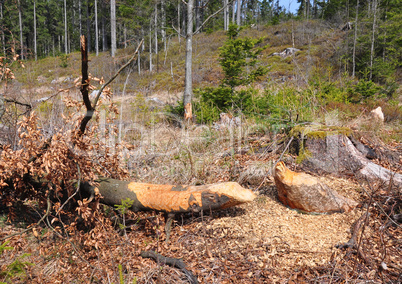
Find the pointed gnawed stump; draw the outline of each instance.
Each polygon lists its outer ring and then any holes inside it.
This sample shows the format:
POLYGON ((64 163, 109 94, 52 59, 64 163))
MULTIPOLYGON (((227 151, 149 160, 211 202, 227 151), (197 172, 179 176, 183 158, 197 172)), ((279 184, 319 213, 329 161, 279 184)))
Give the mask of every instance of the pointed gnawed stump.
POLYGON ((283 162, 279 162, 276 166, 274 175, 275 181, 278 191, 279 200, 285 205, 291 208, 308 212, 325 213, 342 212, 349 211, 358 204, 350 199, 343 197, 313 176, 303 173, 297 173, 288 169, 283 162))

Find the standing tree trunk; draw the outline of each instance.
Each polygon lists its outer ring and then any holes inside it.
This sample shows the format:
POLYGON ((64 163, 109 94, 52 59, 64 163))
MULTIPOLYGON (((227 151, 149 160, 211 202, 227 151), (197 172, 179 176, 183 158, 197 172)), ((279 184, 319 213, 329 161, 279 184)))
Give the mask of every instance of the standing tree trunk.
POLYGON ((181 5, 181 1, 179 0, 178 3, 178 22, 177 20, 178 26, 178 37, 179 45, 181 45, 181 35, 180 20, 181 8, 180 10, 181 5))
POLYGON ((161 0, 161 25, 162 25, 161 29, 162 41, 164 45, 164 51, 165 53, 167 48, 166 35, 166 29, 165 31, 166 25, 166 18, 165 1, 163 0, 161 0))
POLYGON ((87 41, 87 51, 90 52, 91 52, 91 29, 90 12, 90 4, 89 0, 87 0, 86 18, 86 23, 87 29, 86 27, 87 41))
POLYGON ((185 71, 185 88, 183 98, 183 102, 185 110, 184 119, 187 120, 192 120, 192 48, 193 26, 193 18, 194 0, 189 0, 187 4, 187 23, 186 44, 186 48, 185 71))
POLYGON ((34 1, 34 8, 33 6, 34 12, 33 10, 34 14, 34 49, 35 61, 37 61, 37 34, 36 17, 36 1, 34 1))
POLYGON ((195 0, 195 30, 199 30, 201 24, 200 20, 201 16, 200 15, 201 11, 200 6, 200 0, 195 0))
POLYGON ((153 71, 152 58, 152 28, 150 24, 149 37, 149 42, 150 40, 149 45, 149 71, 151 72, 153 71))
MULTIPOLYGON (((157 57, 158 60, 158 24, 157 19, 158 15, 157 4, 155 4, 155 11, 154 24, 155 40, 155 54, 157 57)), ((157 59, 157 61, 157 71, 158 69, 158 65, 159 63, 157 59)))
POLYGON ((141 64, 140 57, 141 59, 140 55, 141 57, 140 50, 139 48, 138 53, 138 57, 137 61, 138 73, 140 76, 141 72, 141 64))
POLYGON ((111 6, 111 56, 114 57, 116 52, 117 47, 116 40, 116 4, 115 0, 111 0, 110 4, 111 6))
POLYGON ((99 52, 99 40, 98 21, 97 4, 97 0, 95 0, 95 4, 94 2, 95 8, 94 6, 95 10, 95 44, 96 56, 98 56, 99 52))
POLYGON ((375 37, 376 23, 377 5, 377 0, 374 0, 372 10, 373 8, 373 16, 372 35, 371 47, 370 58, 370 80, 372 80, 373 70, 374 53, 375 37))
POLYGON ((81 4, 82 6, 81 0, 79 0, 79 32, 81 37, 82 33, 82 13, 81 4))
POLYGON ((18 8, 19 20, 20 36, 20 41, 21 51, 20 56, 21 54, 21 60, 25 59, 24 58, 24 54, 23 39, 22 21, 22 16, 21 5, 20 0, 18 0, 18 8))
POLYGON ((358 20, 358 16, 359 0, 357 0, 356 9, 355 23, 354 30, 354 38, 353 47, 352 64, 352 77, 355 77, 356 61, 356 52, 357 38, 358 20))
POLYGON ((127 46, 127 30, 126 23, 124 23, 123 26, 123 33, 124 47, 126 50, 127 46))
POLYGON ((241 0, 237 0, 237 17, 236 22, 237 26, 240 26, 241 24, 241 0))
POLYGON ((228 4, 228 0, 223 0, 224 10, 224 30, 227 31, 228 29, 229 24, 228 23, 228 11, 229 13, 228 4))
POLYGON ((101 9, 102 13, 101 20, 102 40, 102 50, 105 51, 108 49, 107 39, 106 24, 105 9, 106 11, 105 4, 105 0, 101 0, 101 9))
POLYGON ((66 0, 64 0, 64 20, 65 36, 64 34, 65 42, 65 54, 68 54, 68 40, 67 23, 67 15, 66 0))
POLYGON ((3 50, 3 54, 5 57, 6 53, 5 41, 4 26, 3 9, 3 3, 0 3, 0 11, 1 15, 0 13, 1 25, 2 40, 3 50))
POLYGON ((232 23, 235 23, 235 12, 236 14, 235 5, 235 1, 232 1, 232 5, 231 3, 232 9, 232 23))

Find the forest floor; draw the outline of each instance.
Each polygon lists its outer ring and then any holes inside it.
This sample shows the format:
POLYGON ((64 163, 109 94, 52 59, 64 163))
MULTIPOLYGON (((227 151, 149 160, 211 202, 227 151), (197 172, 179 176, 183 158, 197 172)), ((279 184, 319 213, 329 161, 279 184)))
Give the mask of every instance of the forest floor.
MULTIPOLYGON (((68 225, 57 221, 51 226, 53 216, 49 216, 47 225, 10 238, 7 245, 14 249, 4 251, 0 263, 1 271, 18 259, 26 272, 9 279, 14 283, 189 283, 188 278, 182 271, 140 256, 141 251, 153 250, 166 257, 181 258, 200 283, 340 283, 348 279, 356 281, 368 280, 372 283, 396 283, 400 281, 402 250, 401 229, 392 225, 383 230, 377 229, 390 221, 380 216, 380 210, 375 210, 375 203, 367 201, 368 197, 354 178, 322 177, 330 186, 341 194, 360 202, 361 206, 349 212, 324 215, 303 214, 285 207, 278 200, 272 177, 268 175, 257 181, 252 179, 244 180, 259 195, 253 202, 221 211, 177 215, 174 222, 169 243, 165 243, 164 214, 153 212, 130 212, 125 215, 125 229, 118 225, 119 214, 108 206, 103 206, 104 217, 100 217, 92 230, 68 232, 68 225), (352 224, 369 210, 377 213, 368 222, 361 236, 363 254, 372 255, 376 265, 387 263, 389 274, 379 268, 368 265, 361 256, 335 247, 350 240, 352 224)), ((36 222, 45 212, 33 212, 34 206, 26 206, 27 210, 10 222, 9 216, 3 214, 0 226, 0 238, 23 231, 16 224, 17 220, 23 221, 23 227, 36 222)), ((238 175, 257 163, 270 163, 266 156, 261 159, 261 155, 247 154, 217 160, 218 165, 234 159, 238 161, 238 175)), ((400 204, 400 193, 393 196, 389 190, 379 192, 377 188, 371 195, 374 199, 388 196, 400 204)), ((211 179, 217 181, 225 179, 224 174, 211 179)))

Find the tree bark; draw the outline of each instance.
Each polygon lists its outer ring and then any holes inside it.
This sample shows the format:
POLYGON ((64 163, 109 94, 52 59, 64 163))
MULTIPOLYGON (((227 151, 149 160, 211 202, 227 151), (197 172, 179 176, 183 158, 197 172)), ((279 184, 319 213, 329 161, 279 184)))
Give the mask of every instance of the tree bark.
POLYGON ((228 182, 197 186, 165 185, 152 184, 123 181, 107 178, 102 178, 96 181, 100 184, 96 188, 84 182, 81 189, 88 194, 92 195, 99 192, 102 197, 101 202, 112 206, 121 204, 121 201, 128 198, 134 202, 130 209, 134 211, 140 211, 153 210, 171 213, 198 212, 202 210, 212 210, 223 209, 247 202, 251 201, 257 196, 251 191, 241 187, 237 182, 228 182))

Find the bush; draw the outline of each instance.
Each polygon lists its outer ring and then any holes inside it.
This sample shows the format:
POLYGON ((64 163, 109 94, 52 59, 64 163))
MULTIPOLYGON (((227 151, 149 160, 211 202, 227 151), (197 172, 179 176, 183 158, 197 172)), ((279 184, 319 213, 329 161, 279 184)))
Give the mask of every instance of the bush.
POLYGON ((382 89, 380 86, 378 86, 373 82, 369 80, 361 79, 363 80, 359 80, 357 84, 348 88, 347 92, 348 94, 348 100, 353 103, 356 103, 365 102, 369 99, 372 99, 375 95, 379 96, 381 94, 379 94, 382 89))

